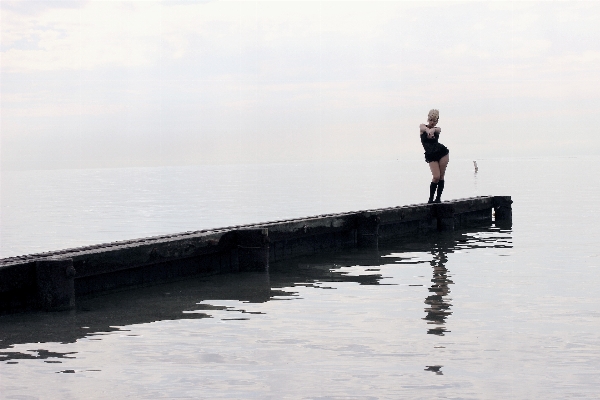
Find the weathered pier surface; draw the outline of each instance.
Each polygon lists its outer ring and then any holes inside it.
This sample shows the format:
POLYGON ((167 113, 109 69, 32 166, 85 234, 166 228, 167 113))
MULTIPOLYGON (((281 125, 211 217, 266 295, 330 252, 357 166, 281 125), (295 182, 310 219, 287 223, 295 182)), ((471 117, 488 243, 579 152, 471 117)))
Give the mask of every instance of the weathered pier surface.
POLYGON ((326 215, 192 232, 111 243, 10 258, 0 259, 0 313, 31 309, 60 310, 73 308, 77 297, 128 287, 137 287, 194 275, 251 271, 267 271, 269 263, 295 257, 346 248, 356 247, 376 249, 380 243, 437 231, 452 231, 460 228, 492 223, 492 210, 497 222, 512 220, 511 196, 484 196, 450 201, 437 204, 420 204, 326 215))

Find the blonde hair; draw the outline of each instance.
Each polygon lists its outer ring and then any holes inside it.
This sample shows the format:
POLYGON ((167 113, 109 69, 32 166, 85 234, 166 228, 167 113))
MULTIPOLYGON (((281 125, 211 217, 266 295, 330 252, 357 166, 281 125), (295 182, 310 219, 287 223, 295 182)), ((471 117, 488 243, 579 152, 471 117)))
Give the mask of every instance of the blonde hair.
POLYGON ((428 120, 439 120, 439 110, 435 109, 431 109, 428 114, 428 120))

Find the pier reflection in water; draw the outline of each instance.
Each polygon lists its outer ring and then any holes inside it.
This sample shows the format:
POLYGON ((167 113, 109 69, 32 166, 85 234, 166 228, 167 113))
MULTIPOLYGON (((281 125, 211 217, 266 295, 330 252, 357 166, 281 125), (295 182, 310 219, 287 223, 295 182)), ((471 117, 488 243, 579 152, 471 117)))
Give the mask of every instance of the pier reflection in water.
MULTIPOLYGON (((23 385, 39 380, 50 386, 57 384, 49 372, 85 375, 87 385, 102 387, 102 397, 110 397, 111 390, 105 388, 115 382, 115 395, 126 380, 129 390, 141 397, 149 395, 148 389, 110 371, 133 371, 155 385, 169 397, 202 395, 216 398, 224 389, 234 397, 252 397, 270 380, 280 381, 275 386, 285 386, 288 396, 315 395, 302 385, 288 384, 291 376, 307 380, 322 378, 331 392, 349 394, 378 375, 381 395, 394 393, 403 385, 401 376, 418 381, 423 369, 441 375, 446 344, 424 340, 428 334, 448 337, 448 318, 451 314, 450 285, 454 284, 447 266, 451 254, 483 249, 511 248, 511 231, 493 227, 474 231, 424 237, 367 251, 356 250, 288 261, 271 265, 270 273, 249 273, 203 277, 78 300, 77 309, 69 312, 19 314, 0 316, 0 359, 5 377, 18 376, 23 385), (169 363, 169 373, 181 375, 196 383, 191 387, 177 387, 159 379, 165 361, 169 363), (254 381, 244 388, 233 383, 240 375, 240 362, 244 367, 245 381, 254 381), (203 366, 219 364, 219 378, 203 366), (115 340, 115 336, 139 340, 136 344, 115 340), (139 369, 140 356, 148 368, 139 369), (183 325, 174 326, 167 321, 182 321, 183 325), (426 316, 422 318, 424 296, 426 316), (422 319, 427 323, 425 335, 422 319)), ((73 385, 69 395, 78 396, 85 392, 84 386, 73 385)), ((453 331, 452 336, 466 333, 453 331)))

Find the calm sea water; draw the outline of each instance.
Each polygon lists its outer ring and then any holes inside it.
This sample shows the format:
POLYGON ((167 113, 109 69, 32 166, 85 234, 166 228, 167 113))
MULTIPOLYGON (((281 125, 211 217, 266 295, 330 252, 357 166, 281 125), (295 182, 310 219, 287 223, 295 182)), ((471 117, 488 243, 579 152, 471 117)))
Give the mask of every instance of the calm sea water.
MULTIPOLYGON (((489 227, 408 239, 373 252, 348 251, 274 264, 268 274, 239 274, 201 278, 81 300, 75 312, 31 314, 0 316, 0 398, 305 398, 309 399, 486 398, 597 398, 600 391, 600 230, 600 188, 591 175, 600 165, 595 158, 478 160, 480 171, 474 175, 471 161, 452 160, 448 172, 445 199, 492 194, 513 196, 513 226, 489 227)), ((1 255, 7 256, 116 240, 268 220, 422 202, 427 196, 429 172, 424 162, 363 163, 62 171, 11 172, 2 174, 1 255)))

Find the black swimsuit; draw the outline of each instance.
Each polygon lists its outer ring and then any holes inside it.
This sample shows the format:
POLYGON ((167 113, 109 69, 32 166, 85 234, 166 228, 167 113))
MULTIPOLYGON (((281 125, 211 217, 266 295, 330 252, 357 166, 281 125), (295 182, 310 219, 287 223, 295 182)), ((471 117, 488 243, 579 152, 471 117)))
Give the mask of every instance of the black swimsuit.
POLYGON ((442 144, 438 142, 439 134, 437 131, 434 135, 434 138, 428 138, 426 131, 420 134, 421 142, 425 151, 425 161, 428 163, 435 161, 438 162, 443 157, 449 154, 449 150, 442 144))

